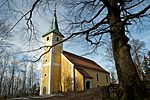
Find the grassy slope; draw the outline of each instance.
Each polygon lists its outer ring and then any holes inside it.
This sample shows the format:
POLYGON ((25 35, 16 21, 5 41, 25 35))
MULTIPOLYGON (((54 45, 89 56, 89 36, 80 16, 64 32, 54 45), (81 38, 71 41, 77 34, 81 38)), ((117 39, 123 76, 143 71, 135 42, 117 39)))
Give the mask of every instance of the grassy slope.
MULTIPOLYGON (((43 98, 42 96, 41 100, 102 100, 102 98, 101 89, 99 88, 93 88, 95 89, 91 89, 84 91, 75 92, 65 93, 61 95, 63 96, 57 96, 47 97, 43 98)), ((37 100, 40 98, 33 98, 35 99, 31 98, 33 100, 37 100)))

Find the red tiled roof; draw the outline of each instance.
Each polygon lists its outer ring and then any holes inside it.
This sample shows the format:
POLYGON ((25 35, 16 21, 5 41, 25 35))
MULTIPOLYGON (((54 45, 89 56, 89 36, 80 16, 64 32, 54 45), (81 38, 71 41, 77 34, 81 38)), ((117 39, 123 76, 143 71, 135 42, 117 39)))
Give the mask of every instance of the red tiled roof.
POLYGON ((76 66, 86 68, 95 70, 107 73, 110 73, 105 70, 103 68, 93 61, 83 57, 70 53, 66 51, 63 51, 63 55, 71 62, 76 66))
POLYGON ((79 71, 80 75, 81 73, 83 77, 86 78, 94 78, 90 76, 85 70, 80 68, 75 68, 79 71))

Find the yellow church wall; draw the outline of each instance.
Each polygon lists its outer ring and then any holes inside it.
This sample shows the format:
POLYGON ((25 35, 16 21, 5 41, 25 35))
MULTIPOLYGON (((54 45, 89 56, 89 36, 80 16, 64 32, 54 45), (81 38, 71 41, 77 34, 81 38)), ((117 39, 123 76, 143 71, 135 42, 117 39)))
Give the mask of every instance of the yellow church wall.
POLYGON ((53 71, 53 91, 54 93, 58 93, 60 90, 60 68, 59 67, 61 66, 54 66, 53 71))
MULTIPOLYGON (((43 89, 44 87, 46 87, 46 93, 48 93, 48 88, 49 88, 49 85, 48 85, 49 84, 48 80, 49 80, 48 74, 49 75, 49 66, 45 66, 42 68, 42 81, 41 81, 42 82, 41 84, 42 84, 42 87, 41 87, 43 89)), ((43 92, 43 91, 42 92, 43 92)), ((43 94, 43 93, 42 94, 43 94)))
POLYGON ((44 55, 43 58, 43 64, 51 63, 50 62, 50 53, 48 53, 44 55))
POLYGON ((84 68, 85 71, 92 77, 94 78, 92 80, 91 78, 92 84, 92 89, 94 87, 103 86, 107 86, 111 83, 109 81, 108 83, 106 77, 110 75, 109 74, 95 70, 91 69, 86 69, 84 68), (97 73, 98 75, 98 81, 97 78, 97 73))
MULTIPOLYGON (((53 92, 59 92, 60 90, 61 74, 60 62, 61 63, 60 61, 61 59, 60 55, 55 54, 57 55, 54 55, 53 61, 54 59, 53 66, 53 92)), ((55 48, 54 47, 54 49, 55 49, 55 48)), ((56 54, 56 51, 55 52, 56 54)))
POLYGON ((73 64, 69 61, 67 59, 62 53, 61 56, 61 80, 62 92, 71 91, 72 91, 72 84, 73 86, 72 79, 72 70, 73 64))
POLYGON ((76 68, 75 71, 75 90, 80 91, 80 90, 84 90, 84 81, 83 77, 77 70, 76 68))
MULTIPOLYGON (((41 90, 44 88, 45 86, 46 88, 46 94, 48 94, 49 84, 50 84, 49 81, 49 70, 51 62, 50 60, 51 58, 50 59, 51 52, 47 52, 49 53, 44 54, 43 59, 42 69, 42 73, 41 84, 42 84, 41 86, 41 90)), ((52 89, 54 90, 51 92, 59 91, 60 85, 60 74, 57 73, 60 72, 60 68, 56 67, 58 66, 53 65, 53 77, 54 75, 52 83, 53 85, 52 89)), ((52 41, 51 41, 52 39, 52 35, 54 39, 55 38, 55 34, 51 35, 53 34, 48 34, 48 35, 44 37, 44 42, 45 46, 50 46, 52 45, 52 41), (49 37, 48 41, 47 38, 47 37, 49 37)), ((52 57, 53 63, 59 63, 60 65, 60 56, 58 55, 56 55, 56 52, 57 54, 56 50, 59 51, 58 50, 60 47, 55 46, 57 47, 53 48, 53 57, 53 59, 52 57), (55 51, 54 48, 55 49, 56 49, 55 51), (54 53, 55 52, 55 54, 54 53)), ((45 47, 44 50, 45 53, 48 49, 49 51, 49 47, 45 47)), ((41 94, 43 94, 42 91, 43 92, 42 90, 41 92, 41 94)), ((60 52, 58 52, 59 53, 60 55, 60 52)), ((53 41, 54 43, 54 40, 53 41)))
MULTIPOLYGON (((61 89, 61 67, 60 69, 61 65, 60 67, 61 63, 61 53, 62 49, 61 44, 57 45, 53 48, 53 92, 56 93, 60 91, 61 89)), ((54 44, 60 41, 61 41, 61 40, 60 36, 56 35, 58 34, 53 34, 53 37, 54 41, 53 39, 54 44), (57 36, 58 38, 59 36, 59 41, 57 41, 57 36)))
MULTIPOLYGON (((41 94, 43 94, 43 88, 46 87, 46 94, 48 94, 49 84, 49 72, 50 68, 49 70, 50 64, 50 52, 49 52, 45 54, 44 55, 43 58, 42 70, 42 74, 41 83, 42 84, 41 87, 41 94)), ((50 34, 45 37, 44 38, 44 45, 46 46, 50 46, 51 34, 50 34), (49 39, 47 42, 47 37, 49 37, 49 39)), ((44 49, 44 53, 48 50, 50 48, 46 47, 44 49)))

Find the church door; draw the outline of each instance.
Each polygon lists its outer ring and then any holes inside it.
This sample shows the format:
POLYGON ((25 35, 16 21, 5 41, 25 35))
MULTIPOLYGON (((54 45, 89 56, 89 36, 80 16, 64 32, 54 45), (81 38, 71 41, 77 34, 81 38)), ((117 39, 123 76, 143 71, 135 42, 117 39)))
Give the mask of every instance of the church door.
POLYGON ((90 89, 90 81, 86 81, 86 89, 90 89))
POLYGON ((46 95, 46 86, 44 86, 43 89, 43 95, 46 95))

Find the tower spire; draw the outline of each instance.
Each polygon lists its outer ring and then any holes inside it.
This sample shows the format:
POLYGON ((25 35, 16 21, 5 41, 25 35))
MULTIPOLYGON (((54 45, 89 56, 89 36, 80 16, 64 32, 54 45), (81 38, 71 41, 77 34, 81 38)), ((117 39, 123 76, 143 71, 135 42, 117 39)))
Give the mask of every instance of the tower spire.
POLYGON ((51 27, 50 31, 54 31, 59 33, 59 29, 57 20, 56 9, 56 5, 55 3, 54 15, 52 21, 51 27))
POLYGON ((45 34, 41 37, 43 37, 53 32, 63 37, 64 37, 59 30, 57 19, 56 10, 56 3, 55 5, 54 12, 52 22, 48 33, 45 34))

